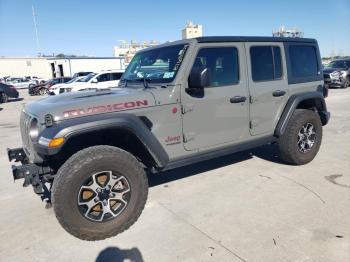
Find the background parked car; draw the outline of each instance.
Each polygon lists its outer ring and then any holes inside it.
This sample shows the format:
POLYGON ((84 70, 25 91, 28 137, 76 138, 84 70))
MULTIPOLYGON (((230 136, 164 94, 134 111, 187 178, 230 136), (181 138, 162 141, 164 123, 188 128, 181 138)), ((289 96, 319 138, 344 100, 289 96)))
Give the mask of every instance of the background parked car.
POLYGON ((23 89, 28 88, 34 86, 38 84, 38 81, 36 80, 21 78, 13 78, 11 79, 6 81, 7 84, 12 85, 17 88, 19 89, 23 89))
POLYGON ((36 81, 38 84, 42 84, 48 81, 48 79, 41 78, 36 76, 26 76, 25 79, 36 81))
POLYGON ((79 81, 65 86, 61 88, 59 92, 61 93, 75 91, 79 91, 93 89, 104 89, 116 87, 118 86, 120 78, 121 78, 124 71, 125 70, 109 70, 107 71, 102 71, 98 73, 92 73, 88 75, 84 78, 79 81))
POLYGON ((50 95, 57 95, 59 94, 61 89, 65 90, 64 89, 65 86, 73 83, 78 82, 85 78, 84 76, 80 76, 78 77, 72 78, 71 80, 65 83, 56 84, 50 87, 49 92, 50 95))
POLYGON ((347 88, 350 84, 350 59, 338 59, 340 60, 335 60, 329 63, 329 65, 323 69, 325 84, 326 84, 330 87, 336 87, 347 88))
POLYGON ((54 78, 43 84, 36 85, 31 87, 28 89, 28 93, 31 95, 42 95, 49 94, 49 89, 56 84, 65 83, 71 80, 73 78, 69 77, 61 77, 57 78, 54 78))
POLYGON ((82 76, 86 76, 94 72, 78 72, 74 74, 73 77, 73 78, 82 76))
POLYGON ((0 83, 0 103, 5 103, 7 102, 9 98, 18 98, 19 94, 15 87, 13 86, 2 83, 0 83))

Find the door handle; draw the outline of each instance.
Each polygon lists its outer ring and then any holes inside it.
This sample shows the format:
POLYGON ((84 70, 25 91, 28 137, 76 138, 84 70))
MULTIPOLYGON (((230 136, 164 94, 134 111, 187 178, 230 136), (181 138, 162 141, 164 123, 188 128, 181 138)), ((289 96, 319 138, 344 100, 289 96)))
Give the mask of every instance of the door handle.
POLYGON ((240 103, 245 102, 247 98, 243 96, 233 96, 235 97, 230 98, 230 103, 240 103))
POLYGON ((281 90, 277 90, 275 91, 271 94, 275 97, 277 97, 284 96, 286 93, 286 91, 281 90))

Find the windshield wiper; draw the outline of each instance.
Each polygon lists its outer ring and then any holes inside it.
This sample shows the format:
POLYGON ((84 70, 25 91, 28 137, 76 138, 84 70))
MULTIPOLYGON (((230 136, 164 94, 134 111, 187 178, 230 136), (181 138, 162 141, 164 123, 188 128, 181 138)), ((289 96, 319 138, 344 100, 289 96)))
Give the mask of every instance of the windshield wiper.
POLYGON ((149 78, 142 77, 142 78, 135 79, 135 81, 139 81, 140 83, 142 80, 143 84, 143 85, 145 89, 150 87, 149 84, 149 82, 152 80, 149 78))

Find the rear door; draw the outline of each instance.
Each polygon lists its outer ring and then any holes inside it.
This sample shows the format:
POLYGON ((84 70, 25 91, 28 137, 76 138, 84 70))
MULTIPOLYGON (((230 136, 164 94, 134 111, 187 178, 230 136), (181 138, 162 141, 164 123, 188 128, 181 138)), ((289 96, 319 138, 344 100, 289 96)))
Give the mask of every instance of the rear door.
POLYGON ((260 42, 258 43, 250 42, 245 44, 247 56, 249 86, 250 96, 250 134, 255 135, 272 134, 277 123, 279 117, 287 101, 289 93, 283 43, 271 42, 273 43, 260 42))
POLYGON ((96 77, 98 81, 98 83, 94 84, 93 83, 92 87, 95 87, 96 84, 96 88, 100 89, 104 89, 109 87, 110 86, 111 74, 112 73, 103 73, 96 77))
POLYGON ((229 43, 213 44, 208 43, 204 44, 198 44, 196 49, 192 58, 191 68, 197 67, 206 68, 211 72, 211 85, 200 92, 190 92, 187 88, 189 82, 184 83, 184 88, 182 92, 181 99, 183 110, 183 120, 184 146, 186 150, 193 150, 209 148, 214 148, 229 144, 237 140, 244 140, 249 136, 248 99, 248 92, 246 79, 244 46, 243 43, 229 43))

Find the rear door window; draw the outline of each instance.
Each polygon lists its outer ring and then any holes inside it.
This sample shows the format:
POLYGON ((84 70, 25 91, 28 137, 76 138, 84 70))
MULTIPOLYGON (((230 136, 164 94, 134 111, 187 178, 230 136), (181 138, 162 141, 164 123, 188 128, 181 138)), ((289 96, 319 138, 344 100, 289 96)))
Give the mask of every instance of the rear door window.
POLYGON ((112 79, 110 80, 120 80, 121 77, 123 73, 112 73, 112 79))
POLYGON ((282 77, 282 69, 281 52, 279 46, 254 46, 250 48, 251 69, 253 81, 271 81, 279 79, 282 77))
POLYGON ((102 74, 97 77, 98 82, 101 82, 110 81, 110 73, 104 73, 106 74, 102 74))

